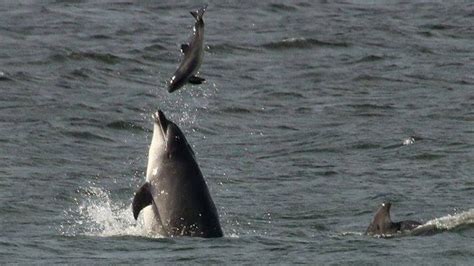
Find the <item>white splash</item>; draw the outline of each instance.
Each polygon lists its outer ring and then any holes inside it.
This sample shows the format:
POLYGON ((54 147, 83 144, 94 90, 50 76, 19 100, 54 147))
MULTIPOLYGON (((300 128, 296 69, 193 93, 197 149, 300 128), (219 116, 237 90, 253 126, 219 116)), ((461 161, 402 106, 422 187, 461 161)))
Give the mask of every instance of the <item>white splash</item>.
POLYGON ((76 200, 77 204, 77 209, 73 208, 65 212, 67 219, 65 224, 60 225, 60 234, 68 236, 75 236, 80 235, 105 237, 118 236, 139 236, 160 238, 161 236, 148 233, 140 219, 138 222, 134 220, 131 209, 130 203, 116 202, 111 200, 109 192, 97 187, 91 187, 87 189, 87 197, 82 200, 76 200))
POLYGON ((456 228, 460 226, 469 225, 474 225, 474 209, 470 209, 467 211, 452 215, 448 215, 443 217, 433 219, 427 222, 423 225, 421 226, 434 226, 438 229, 445 230, 451 230, 456 228))
POLYGON ((361 236, 365 234, 362 232, 350 231, 346 231, 348 232, 342 232, 337 234, 331 235, 334 236, 340 236, 338 235, 345 236, 361 236))
POLYGON ((411 137, 404 139, 402 143, 402 145, 407 146, 405 145, 410 145, 415 143, 415 139, 414 137, 411 137))

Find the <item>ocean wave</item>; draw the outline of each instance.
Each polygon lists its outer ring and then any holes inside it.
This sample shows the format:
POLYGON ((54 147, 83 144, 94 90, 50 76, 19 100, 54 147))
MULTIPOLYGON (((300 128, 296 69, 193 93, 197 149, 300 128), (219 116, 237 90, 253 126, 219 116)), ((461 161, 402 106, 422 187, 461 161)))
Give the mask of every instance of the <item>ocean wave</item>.
POLYGON ((106 127, 113 129, 124 130, 135 130, 147 132, 148 130, 143 127, 136 124, 132 122, 128 121, 120 120, 116 120, 118 121, 113 121, 107 124, 106 123, 106 127))
POLYGON ((144 51, 148 51, 153 52, 162 51, 167 49, 168 48, 162 45, 158 44, 154 43, 156 44, 149 45, 143 48, 144 51))
POLYGON ((221 53, 225 53, 239 51, 249 52, 257 50, 255 48, 248 46, 237 45, 229 43, 222 43, 218 44, 210 45, 206 49, 212 53, 215 52, 221 53))
POLYGON ((100 62, 107 64, 112 64, 110 65, 118 64, 121 60, 125 60, 125 59, 113 54, 109 53, 88 52, 78 51, 73 51, 75 52, 61 53, 54 54, 49 57, 49 61, 56 62, 63 62, 69 60, 86 60, 88 59, 100 62))
POLYGON ((351 107, 358 110, 365 110, 382 109, 382 110, 389 109, 393 109, 394 107, 390 104, 371 104, 365 103, 367 104, 350 104, 346 106, 351 107))
POLYGON ((445 24, 427 24, 420 27, 432 30, 448 30, 457 28, 457 26, 445 24))
POLYGON ((369 56, 365 56, 353 62, 351 62, 355 64, 359 63, 372 62, 379 61, 383 60, 387 58, 386 56, 372 55, 367 55, 369 56))
POLYGON ((273 99, 303 99, 305 98, 303 94, 296 92, 273 92, 269 94, 269 97, 273 99))
POLYGON ((12 81, 12 80, 9 76, 9 75, 4 72, 1 72, 0 70, 0 81, 12 81))
POLYGON ((89 140, 98 140, 110 142, 114 142, 114 140, 110 138, 102 136, 86 131, 67 131, 62 133, 64 134, 64 135, 73 137, 73 138, 89 140))
POLYGON ((278 3, 273 3, 269 4, 270 9, 275 12, 286 11, 284 12, 291 11, 295 11, 298 9, 295 7, 290 5, 278 3))
POLYGON ((351 46, 346 42, 340 42, 322 41, 317 39, 309 38, 288 38, 280 41, 272 42, 261 45, 264 48, 272 50, 297 49, 307 49, 315 47, 326 47, 343 48, 351 46))

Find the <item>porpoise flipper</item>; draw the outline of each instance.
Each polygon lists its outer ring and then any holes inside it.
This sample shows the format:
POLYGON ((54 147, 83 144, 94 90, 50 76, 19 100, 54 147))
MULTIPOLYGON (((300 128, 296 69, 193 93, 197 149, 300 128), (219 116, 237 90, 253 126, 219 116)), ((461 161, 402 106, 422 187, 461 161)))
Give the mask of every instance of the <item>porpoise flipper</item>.
POLYGON ((189 78, 188 82, 192 84, 202 84, 205 80, 206 79, 197 76, 193 76, 189 78))
POLYGON ((133 200, 132 204, 133 214, 136 221, 141 210, 149 205, 151 205, 153 201, 153 198, 150 191, 150 185, 147 181, 146 183, 142 185, 136 193, 133 200))

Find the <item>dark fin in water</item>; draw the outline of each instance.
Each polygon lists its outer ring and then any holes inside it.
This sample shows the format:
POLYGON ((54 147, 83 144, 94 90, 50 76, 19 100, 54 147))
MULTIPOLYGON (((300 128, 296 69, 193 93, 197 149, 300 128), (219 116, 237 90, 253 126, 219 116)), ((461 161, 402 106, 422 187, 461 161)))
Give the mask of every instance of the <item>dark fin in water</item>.
POLYGON ((135 220, 137 219, 139 214, 142 209, 152 204, 153 198, 150 191, 150 185, 147 181, 146 183, 142 185, 136 193, 133 200, 132 207, 133 213, 135 220))
POLYGON ((196 76, 192 76, 189 80, 188 79, 189 83, 194 84, 202 84, 205 80, 206 79, 196 76))
POLYGON ((201 20, 203 15, 207 8, 207 5, 206 5, 201 8, 195 11, 190 11, 191 15, 198 21, 201 20))
POLYGON ((187 44, 182 44, 181 47, 181 51, 183 54, 187 54, 189 47, 189 45, 187 44))
POLYGON ((390 211, 391 203, 389 202, 385 202, 381 204, 381 205, 374 216, 373 220, 372 221, 368 227, 365 233, 365 234, 370 235, 379 235, 384 234, 391 233, 391 231, 396 231, 396 228, 394 228, 394 224, 396 226, 391 220, 390 215, 390 211))

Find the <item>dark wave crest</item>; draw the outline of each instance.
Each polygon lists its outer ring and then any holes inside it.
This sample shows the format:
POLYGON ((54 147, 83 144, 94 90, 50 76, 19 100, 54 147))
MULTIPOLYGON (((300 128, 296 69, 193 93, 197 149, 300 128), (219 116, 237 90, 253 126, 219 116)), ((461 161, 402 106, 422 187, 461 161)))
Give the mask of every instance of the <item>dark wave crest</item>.
POLYGON ((296 49, 307 49, 315 47, 326 47, 341 48, 348 47, 351 45, 346 42, 327 41, 323 41, 316 39, 312 38, 306 39, 308 38, 288 38, 280 41, 272 42, 261 45, 264 48, 272 50, 296 49))

